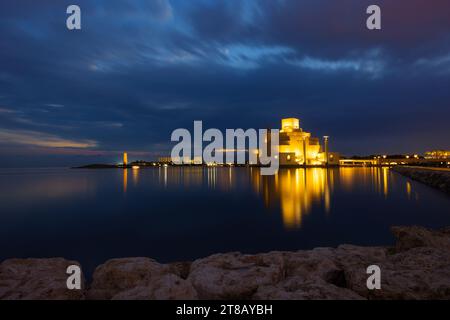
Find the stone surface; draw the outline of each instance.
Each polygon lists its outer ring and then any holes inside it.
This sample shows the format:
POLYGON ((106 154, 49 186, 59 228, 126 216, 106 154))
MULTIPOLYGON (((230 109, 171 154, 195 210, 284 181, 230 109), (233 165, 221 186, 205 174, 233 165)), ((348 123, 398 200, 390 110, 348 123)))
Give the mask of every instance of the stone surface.
POLYGON ((276 252, 267 254, 253 255, 245 255, 238 253, 218 254, 202 259, 194 261, 191 267, 191 271, 188 278, 192 283, 194 287, 197 291, 200 299, 250 299, 260 285, 274 285, 284 278, 284 259, 281 253, 276 252))
POLYGON ((128 290, 122 291, 114 296, 113 296, 112 300, 189 300, 198 299, 197 293, 190 282, 182 279, 176 275, 172 274, 166 274, 157 278, 146 286, 138 286, 128 290))
POLYGON ((422 227, 416 226, 403 227, 400 226, 390 228, 397 239, 396 246, 397 253, 403 251, 418 247, 428 247, 439 248, 447 250, 450 250, 450 228, 448 228, 436 231, 432 231, 422 227))
POLYGON ((443 299, 450 299, 450 257, 449 253, 435 248, 425 247, 413 249, 400 253, 388 256, 386 260, 378 264, 381 269, 381 290, 368 290, 365 284, 366 283, 367 275, 364 268, 353 267, 346 269, 346 275, 348 288, 369 299, 443 299))
POLYGON ((193 299, 198 297, 190 282, 183 279, 179 276, 172 272, 181 272, 174 266, 159 264, 154 260, 147 258, 126 258, 122 259, 112 259, 101 265, 95 271, 93 277, 93 282, 88 293, 88 299, 193 299))
POLYGON ((391 228, 397 239, 396 247, 363 247, 351 245, 342 245, 337 248, 318 248, 311 250, 292 252, 274 252, 250 255, 238 253, 217 254, 191 262, 161 264, 149 258, 128 258, 110 260, 96 268, 89 290, 71 291, 66 289, 66 269, 69 264, 78 264, 62 259, 10 259, 0 264, 0 299, 106 299, 132 300, 137 299, 246 299, 253 300, 268 299, 450 299, 450 228, 434 231, 415 226, 391 228), (368 276, 366 270, 369 265, 378 265, 381 269, 381 290, 368 290, 366 284, 368 276))
POLYGON ((302 277, 291 277, 273 286, 260 286, 252 299, 257 300, 337 300, 360 300, 364 298, 358 294, 345 288, 341 288, 317 278, 306 279, 302 277))
POLYGON ((0 299, 11 300, 75 300, 84 299, 85 290, 84 289, 84 279, 82 285, 82 290, 69 290, 66 283, 68 276, 66 273, 67 267, 71 265, 80 265, 75 261, 70 261, 60 258, 52 258, 50 259, 10 259, 5 261, 0 264, 0 299))

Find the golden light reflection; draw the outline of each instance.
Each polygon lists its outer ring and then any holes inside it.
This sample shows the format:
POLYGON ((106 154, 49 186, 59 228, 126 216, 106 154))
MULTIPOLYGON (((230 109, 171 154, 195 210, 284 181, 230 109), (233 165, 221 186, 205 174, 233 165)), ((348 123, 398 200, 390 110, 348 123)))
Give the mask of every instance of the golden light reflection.
POLYGON ((126 193, 127 191, 128 174, 128 170, 126 169, 124 169, 123 172, 123 192, 126 193))
MULTIPOLYGON (((191 188, 202 188, 206 185, 210 189, 222 192, 232 192, 249 187, 260 196, 266 208, 271 208, 271 211, 280 212, 284 226, 288 229, 300 228, 304 222, 304 218, 312 211, 313 207, 322 207, 326 215, 331 212, 333 205, 333 195, 338 186, 339 192, 345 192, 357 198, 361 192, 375 192, 378 196, 386 197, 395 185, 394 178, 388 168, 353 168, 349 167, 333 168, 281 168, 277 174, 272 176, 262 176, 259 168, 221 167, 213 166, 209 167, 159 167, 159 183, 167 188, 177 188, 181 186, 191 188)), ((124 190, 126 190, 126 170, 124 170, 124 190)), ((407 192, 414 196, 414 192, 406 185, 407 192)), ((138 179, 134 175, 133 171, 133 179, 138 179)))
POLYGON ((276 176, 261 176, 259 172, 252 174, 254 190, 263 196, 265 205, 268 207, 274 206, 278 202, 280 207, 284 226, 288 229, 292 229, 301 227, 303 219, 311 210, 313 203, 323 203, 326 212, 329 212, 331 205, 331 189, 329 185, 329 179, 330 171, 322 168, 311 168, 307 169, 301 168, 285 168, 280 170, 276 176))
POLYGON ((139 167, 135 168, 134 166, 132 172, 133 181, 133 185, 136 186, 138 184, 139 178, 139 167))
POLYGON ((411 183, 408 181, 406 181, 406 192, 409 200, 410 198, 411 200, 411 194, 412 190, 411 183))
MULTIPOLYGON (((381 167, 376 167, 358 168, 358 169, 347 167, 342 167, 338 169, 339 173, 339 180, 341 187, 343 187, 346 192, 352 192, 361 185, 366 186, 372 186, 377 193, 382 194, 386 197, 389 195, 390 172, 388 167, 379 168, 381 167)), ((332 184, 334 186, 334 180, 332 184)))
POLYGON ((383 192, 385 196, 386 198, 388 194, 388 168, 386 167, 384 167, 382 168, 383 172, 383 192))

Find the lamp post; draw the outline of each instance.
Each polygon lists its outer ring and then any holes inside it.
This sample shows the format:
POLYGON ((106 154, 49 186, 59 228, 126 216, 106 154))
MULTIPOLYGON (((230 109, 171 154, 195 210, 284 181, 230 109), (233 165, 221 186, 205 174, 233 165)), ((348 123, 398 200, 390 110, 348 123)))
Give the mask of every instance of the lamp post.
POLYGON ((325 156, 326 159, 325 160, 326 165, 328 168, 329 161, 328 150, 328 146, 329 136, 323 136, 324 140, 325 156))

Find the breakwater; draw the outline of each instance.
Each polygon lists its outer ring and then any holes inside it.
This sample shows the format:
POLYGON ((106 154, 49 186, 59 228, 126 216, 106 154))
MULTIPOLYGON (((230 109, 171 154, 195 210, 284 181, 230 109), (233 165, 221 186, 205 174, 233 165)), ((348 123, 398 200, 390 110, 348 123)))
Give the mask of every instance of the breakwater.
POLYGON ((434 168, 407 166, 397 166, 392 168, 392 170, 401 174, 407 177, 425 184, 429 186, 433 187, 449 194, 450 194, 450 169, 444 168, 434 168))

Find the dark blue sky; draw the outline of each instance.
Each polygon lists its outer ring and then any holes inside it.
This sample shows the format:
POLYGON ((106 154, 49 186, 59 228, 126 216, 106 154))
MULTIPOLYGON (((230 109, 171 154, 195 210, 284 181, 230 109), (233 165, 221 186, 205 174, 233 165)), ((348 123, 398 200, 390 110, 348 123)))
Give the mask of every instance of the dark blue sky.
POLYGON ((204 127, 231 128, 252 128, 279 127, 279 118, 289 116, 301 118, 302 127, 317 136, 331 135, 331 149, 348 155, 357 154, 416 152, 439 148, 449 149, 450 125, 450 2, 446 0, 372 1, 358 0, 232 0, 226 1, 214 0, 70 0, 2 0, 0 4, 0 154, 4 165, 74 165, 88 162, 117 161, 122 150, 131 151, 131 159, 150 159, 170 152, 170 132, 179 127, 191 128, 193 120, 204 120, 204 127), (382 7, 382 31, 370 31, 365 28, 366 9, 372 3, 382 7), (78 4, 82 11, 82 31, 67 31, 65 23, 68 4, 78 4))

